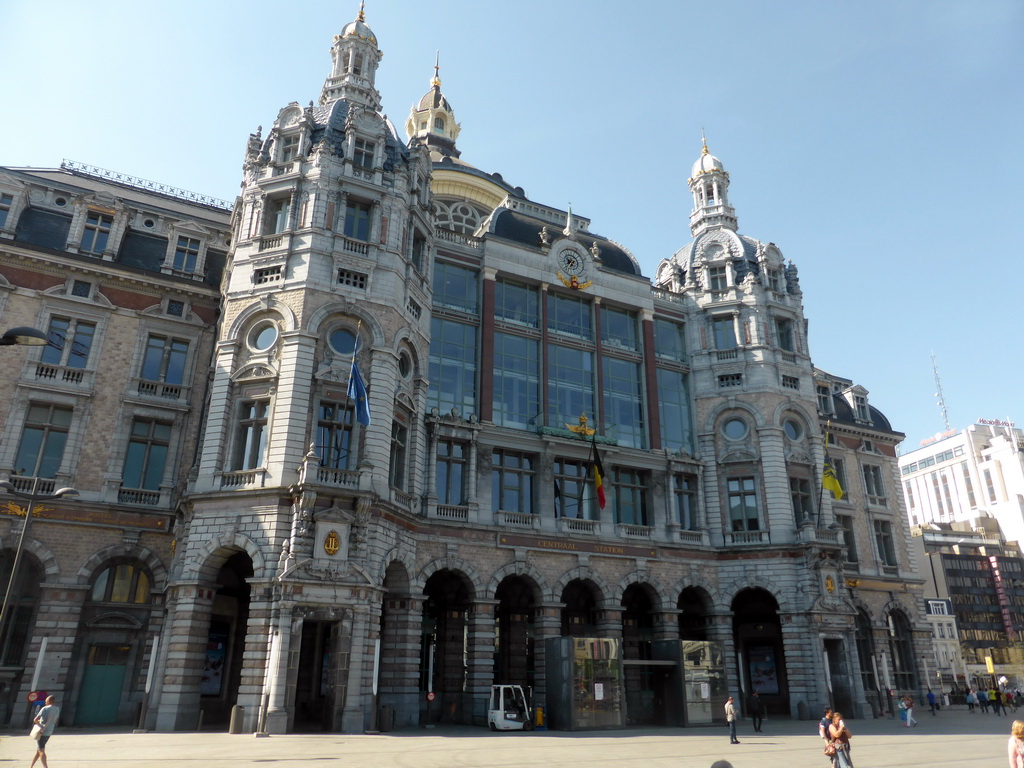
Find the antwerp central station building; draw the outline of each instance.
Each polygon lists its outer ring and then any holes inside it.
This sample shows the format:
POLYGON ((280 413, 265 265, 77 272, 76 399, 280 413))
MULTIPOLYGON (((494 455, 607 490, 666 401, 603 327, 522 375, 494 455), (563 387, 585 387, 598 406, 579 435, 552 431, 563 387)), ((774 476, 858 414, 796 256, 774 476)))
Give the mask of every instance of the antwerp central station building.
POLYGON ((742 702, 755 689, 771 714, 806 718, 828 703, 861 718, 889 709, 888 690, 922 692, 931 648, 895 470, 896 433, 861 386, 812 366, 797 270, 774 244, 740 234, 724 163, 695 145, 689 241, 647 277, 631 253, 575 212, 552 208, 459 156, 459 125, 436 76, 398 135, 374 85, 382 51, 361 13, 334 38, 328 76, 316 103, 290 103, 247 140, 240 194, 230 205, 73 163, 54 169, 0 168, 0 321, 49 333, 46 346, 8 348, 0 381, 0 478, 12 488, 0 508, 0 578, 15 585, 0 628, 0 716, 5 724, 25 723, 31 690, 57 694, 66 724, 119 724, 166 730, 225 727, 235 705, 247 732, 336 731, 485 722, 492 683, 520 684, 557 728, 699 724, 717 719, 728 694, 742 702), (54 498, 67 485, 79 496, 54 498))

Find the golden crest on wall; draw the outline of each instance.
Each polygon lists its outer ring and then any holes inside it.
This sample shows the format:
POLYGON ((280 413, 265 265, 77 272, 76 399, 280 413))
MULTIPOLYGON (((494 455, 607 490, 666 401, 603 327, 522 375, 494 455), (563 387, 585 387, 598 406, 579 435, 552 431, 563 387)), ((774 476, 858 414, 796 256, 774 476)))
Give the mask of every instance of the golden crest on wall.
POLYGON ((334 556, 340 550, 340 537, 337 531, 332 529, 332 530, 328 532, 324 539, 323 548, 327 555, 334 556))
POLYGON ((833 593, 835 590, 835 582, 832 576, 828 575, 825 580, 825 588, 828 593, 833 593))

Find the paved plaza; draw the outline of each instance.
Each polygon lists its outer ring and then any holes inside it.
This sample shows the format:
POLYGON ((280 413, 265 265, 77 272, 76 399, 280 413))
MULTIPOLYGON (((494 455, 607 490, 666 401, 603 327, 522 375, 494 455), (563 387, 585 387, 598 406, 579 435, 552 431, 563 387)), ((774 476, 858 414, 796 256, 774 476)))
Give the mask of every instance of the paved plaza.
MULTIPOLYGON (((813 721, 767 720, 762 733, 752 733, 749 721, 739 723, 740 745, 729 745, 726 727, 682 729, 673 728, 573 733, 554 731, 494 734, 482 728, 461 727, 401 730, 385 734, 320 734, 263 737, 217 733, 134 733, 108 730, 58 728, 47 749, 51 768, 143 768, 215 766, 219 768, 316 766, 337 760, 346 768, 505 768, 708 768, 718 759, 728 759, 734 768, 829 768, 813 721)), ((1013 716, 999 717, 957 710, 943 711, 936 717, 919 710, 920 726, 909 730, 889 719, 850 721, 855 768, 905 768, 912 765, 999 768, 1006 765, 1005 746, 1013 716)), ((27 735, 19 732, 0 735, 0 767, 29 765, 34 747, 27 735)))

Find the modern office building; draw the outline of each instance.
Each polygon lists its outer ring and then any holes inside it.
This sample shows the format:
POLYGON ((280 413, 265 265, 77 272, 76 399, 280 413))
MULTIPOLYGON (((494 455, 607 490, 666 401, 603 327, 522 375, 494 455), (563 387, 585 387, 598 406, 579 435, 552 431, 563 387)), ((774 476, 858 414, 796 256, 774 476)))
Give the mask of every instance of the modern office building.
MULTIPOLYGON (((5 660, 10 718, 22 718, 37 669, 53 670, 45 687, 62 695, 69 723, 96 718, 91 679, 105 680, 107 722, 139 720, 161 730, 222 727, 237 704, 247 731, 363 731, 384 711, 389 725, 484 723, 492 683, 522 684, 538 702, 579 708, 571 722, 629 725, 697 723, 721 710, 717 696, 758 690, 771 713, 804 717, 828 701, 862 717, 878 710, 881 686, 916 690, 932 649, 896 474, 895 446, 902 439, 858 385, 812 367, 797 269, 773 243, 740 235, 725 165, 704 147, 695 147, 689 242, 646 277, 633 254, 582 216, 529 199, 521 188, 464 160, 456 144, 461 129, 437 75, 408 118, 405 142, 381 110, 375 79, 381 51, 361 12, 333 41, 329 74, 316 102, 288 104, 246 143, 242 186, 230 216, 207 201, 184 202, 80 170, 1 172, 0 272, 5 278, 0 320, 58 331, 42 351, 16 351, 1 381, 7 390, 1 471, 25 487, 37 479, 78 488, 80 500, 54 502, 26 538, 17 621, 4 630, 21 644, 5 660), (827 449, 844 493, 838 501, 821 487, 827 449), (92 221, 108 222, 99 254, 81 246, 92 221), (74 358, 79 324, 92 323, 87 358, 74 358), (36 372, 59 353, 67 358, 41 383, 36 372)), ((13 510, 0 519, 3 562, 9 564, 23 523, 13 510)))
POLYGON ((1017 542, 1007 542, 991 517, 951 523, 930 523, 912 528, 913 540, 923 545, 927 562, 921 573, 926 579, 925 598, 931 623, 940 636, 934 641, 937 654, 945 651, 945 665, 940 655, 939 677, 946 683, 951 676, 959 685, 962 681, 974 688, 986 688, 1004 678, 1011 687, 1024 686, 1024 657, 1021 652, 1021 634, 1024 629, 1024 562, 1017 542), (955 619, 956 657, 948 638, 955 619), (954 667, 959 656, 960 667, 954 667))

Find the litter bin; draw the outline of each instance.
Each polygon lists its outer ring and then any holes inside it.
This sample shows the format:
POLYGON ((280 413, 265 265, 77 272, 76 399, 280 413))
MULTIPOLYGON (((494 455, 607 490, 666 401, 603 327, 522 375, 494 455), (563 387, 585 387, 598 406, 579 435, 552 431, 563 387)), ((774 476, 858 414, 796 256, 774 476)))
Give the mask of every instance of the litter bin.
POLYGON ((378 730, 381 732, 389 732, 393 730, 394 726, 395 711, 393 705, 383 705, 379 707, 378 718, 378 730))

